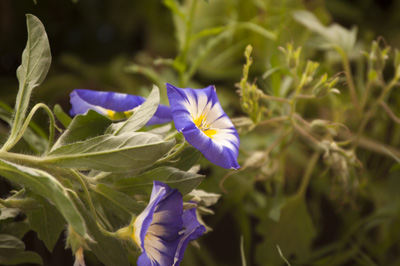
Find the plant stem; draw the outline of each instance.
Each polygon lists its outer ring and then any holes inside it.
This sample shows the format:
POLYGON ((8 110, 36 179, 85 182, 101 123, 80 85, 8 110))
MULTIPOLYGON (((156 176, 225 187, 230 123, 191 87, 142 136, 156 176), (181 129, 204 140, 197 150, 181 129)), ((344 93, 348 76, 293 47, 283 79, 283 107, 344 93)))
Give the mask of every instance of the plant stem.
POLYGON ((266 120, 260 122, 256 125, 264 125, 272 123, 284 121, 288 119, 290 117, 286 116, 282 116, 280 117, 276 117, 266 120))
POLYGON ((179 58, 181 62, 184 66, 183 68, 179 68, 180 86, 184 88, 186 84, 186 80, 184 76, 187 66, 186 63, 188 50, 189 50, 191 39, 192 23, 195 11, 196 10, 197 0, 193 0, 191 7, 190 6, 189 16, 186 20, 185 40, 180 56, 179 54, 179 58))
POLYGON ((286 103, 291 104, 292 101, 285 98, 278 97, 264 94, 261 94, 260 97, 266 99, 274 101, 282 102, 286 103))
POLYGON ((86 196, 90 211, 100 231, 105 235, 107 235, 113 237, 117 237, 117 233, 106 230, 100 223, 92 200, 88 189, 85 181, 81 174, 73 170, 71 170, 71 172, 72 174, 81 185, 84 191, 85 196, 86 196))
POLYGON ((341 56, 344 70, 347 77, 347 81, 350 94, 354 107, 358 114, 360 115, 360 109, 357 95, 354 82, 352 73, 349 60, 347 55, 343 49, 339 47, 336 47, 336 49, 340 56, 341 56))
POLYGON ((32 166, 41 166, 38 168, 42 168, 45 166, 42 161, 41 158, 34 156, 27 155, 9 152, 0 150, 0 159, 3 159, 8 161, 21 163, 26 164, 32 166))
POLYGON ((160 164, 168 161, 175 157, 183 151, 188 145, 188 144, 185 140, 184 142, 178 145, 177 146, 176 150, 167 155, 166 157, 162 158, 155 162, 155 164, 160 164))
POLYGON ((358 129, 356 137, 353 148, 355 150, 357 146, 362 133, 372 116, 375 112, 377 108, 384 100, 386 96, 393 86, 395 86, 397 82, 398 77, 396 77, 385 87, 375 103, 373 105, 371 108, 363 118, 358 129))
POLYGON ((164 141, 166 141, 176 138, 180 133, 181 135, 181 132, 175 131, 173 132, 164 138, 164 141))
POLYGON ((6 143, 4 145, 1 150, 5 151, 9 151, 22 137, 30 123, 33 116, 39 108, 43 108, 47 113, 49 117, 50 121, 49 130, 49 142, 48 146, 47 151, 49 151, 54 140, 55 125, 55 121, 54 116, 50 109, 49 110, 48 106, 42 103, 39 103, 34 106, 30 112, 20 130, 15 138, 10 141, 10 139, 8 139, 6 143))
POLYGON ((392 120, 398 124, 400 124, 400 118, 396 116, 390 108, 385 102, 381 102, 380 104, 386 112, 392 119, 392 120))
POLYGON ((296 198, 304 196, 309 183, 312 175, 312 173, 318 160, 320 153, 318 152, 314 152, 312 156, 311 156, 309 160, 302 179, 300 186, 298 189, 298 190, 294 196, 294 198, 296 198))

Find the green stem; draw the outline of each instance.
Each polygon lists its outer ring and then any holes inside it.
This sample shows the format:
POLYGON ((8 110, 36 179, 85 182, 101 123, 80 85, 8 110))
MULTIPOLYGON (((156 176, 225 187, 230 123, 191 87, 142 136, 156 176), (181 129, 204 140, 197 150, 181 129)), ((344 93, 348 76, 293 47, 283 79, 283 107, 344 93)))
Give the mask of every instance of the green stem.
POLYGON ((9 208, 14 208, 14 206, 8 202, 6 201, 8 200, 4 200, 0 198, 0 205, 4 205, 2 206, 9 208))
POLYGON ((280 117, 276 117, 266 120, 264 120, 258 123, 257 126, 262 125, 263 125, 279 122, 283 121, 288 120, 289 117, 287 116, 282 116, 280 117))
POLYGON ((186 65, 187 55, 190 45, 191 39, 192 23, 194 15, 196 8, 197 0, 193 0, 193 2, 190 8, 189 15, 185 22, 186 22, 185 41, 182 50, 181 54, 179 55, 181 63, 185 66, 185 67, 179 70, 180 82, 180 86, 183 87, 186 85, 186 80, 184 77, 184 73, 186 69, 186 65))
POLYGON ((360 109, 360 113, 362 113, 365 107, 370 94, 371 94, 372 84, 373 83, 369 80, 368 79, 366 86, 365 85, 365 90, 363 94, 362 95, 361 101, 359 109, 360 109))
POLYGON ((47 151, 49 151, 54 140, 55 125, 55 121, 54 116, 50 109, 49 110, 48 106, 42 103, 39 103, 34 106, 27 117, 22 127, 17 136, 13 139, 12 140, 8 139, 6 143, 4 145, 1 150, 5 151, 9 151, 22 137, 30 123, 33 116, 39 108, 43 108, 47 113, 49 116, 50 121, 49 130, 49 143, 47 151))
POLYGON ((3 159, 8 161, 22 163, 32 166, 42 166, 41 168, 44 166, 43 161, 38 157, 27 155, 9 152, 4 151, 0 150, 0 159, 3 159))
POLYGON ((275 101, 282 102, 286 103, 291 104, 291 101, 285 98, 278 97, 264 94, 261 94, 260 97, 265 99, 275 101))
POLYGON ((175 131, 173 132, 164 138, 164 141, 169 141, 167 140, 175 139, 180 133, 181 135, 181 132, 175 131))
POLYGON ((349 60, 347 55, 343 49, 339 47, 336 47, 336 51, 338 52, 342 59, 343 67, 347 77, 347 81, 350 94, 354 107, 358 113, 359 115, 360 113, 360 109, 358 101, 357 95, 353 78, 349 60))
POLYGON ((304 80, 303 77, 299 83, 299 81, 297 75, 297 73, 295 69, 293 69, 293 74, 295 78, 296 89, 295 94, 291 100, 289 102, 291 106, 291 108, 290 112, 289 117, 291 117, 294 115, 298 98, 298 97, 300 94, 304 84, 303 81, 304 80))
POLYGON ((186 141, 180 144, 179 144, 175 151, 174 151, 166 156, 167 157, 162 158, 155 162, 155 164, 160 164, 168 161, 175 157, 183 151, 188 145, 188 143, 186 141))
POLYGON ((379 105, 383 102, 387 94, 388 94, 392 87, 396 85, 398 78, 399 77, 396 77, 385 87, 375 103, 373 105, 371 108, 363 118, 358 129, 356 138, 354 144, 353 148, 356 149, 357 146, 360 138, 366 126, 379 105))
POLYGON ((320 152, 314 152, 314 153, 309 160, 302 179, 300 186, 298 190, 294 196, 296 198, 304 196, 307 188, 309 184, 312 174, 319 157, 320 152))
POLYGON ((85 196, 86 196, 90 211, 100 231, 105 235, 107 235, 113 237, 117 237, 117 233, 106 230, 100 223, 92 200, 88 189, 85 181, 81 174, 73 170, 71 170, 71 172, 76 179, 81 185, 84 191, 85 196))

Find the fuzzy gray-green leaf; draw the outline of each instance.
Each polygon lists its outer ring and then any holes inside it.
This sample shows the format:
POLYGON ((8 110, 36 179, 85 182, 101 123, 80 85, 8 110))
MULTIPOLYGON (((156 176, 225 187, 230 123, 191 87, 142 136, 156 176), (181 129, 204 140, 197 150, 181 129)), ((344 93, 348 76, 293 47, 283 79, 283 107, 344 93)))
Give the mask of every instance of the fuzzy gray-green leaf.
POLYGON ((112 121, 108 118, 100 114, 93 110, 89 110, 85 114, 81 114, 77 115, 73 118, 65 132, 61 136, 51 150, 55 150, 63 145, 85 140, 91 138, 104 134, 105 130, 112 124, 112 121))
POLYGON ((45 244, 47 248, 51 253, 60 235, 64 228, 66 222, 62 216, 55 207, 42 198, 37 200, 41 203, 42 207, 28 213, 27 216, 30 224, 33 230, 37 232, 38 236, 45 244))
POLYGON ((0 175, 11 181, 15 182, 33 190, 33 191, 41 196, 50 200, 65 219, 74 229, 78 233, 83 237, 86 237, 86 228, 83 220, 67 193, 67 191, 56 178, 43 171, 23 166, 0 160, 0 175))
POLYGON ((153 134, 142 132, 127 132, 117 136, 111 135, 104 135, 89 139, 85 141, 73 143, 69 145, 63 146, 49 153, 48 157, 44 158, 44 162, 55 164, 62 167, 67 167, 77 169, 92 169, 110 172, 127 172, 147 167, 159 159, 173 147, 175 140, 164 141, 158 136, 153 134))
POLYGON ((159 90, 157 86, 153 86, 153 88, 150 94, 146 100, 139 108, 130 118, 123 122, 112 124, 108 130, 108 132, 112 132, 116 135, 120 135, 126 132, 132 132, 136 131, 144 126, 153 116, 156 111, 160 101, 160 97, 159 90))
POLYGON ((47 35, 44 27, 38 18, 30 14, 27 14, 27 20, 28 38, 27 43, 22 55, 22 62, 17 71, 17 77, 19 81, 19 90, 17 96, 15 107, 15 114, 13 118, 10 138, 5 145, 5 149, 11 148, 15 143, 18 134, 24 122, 30 99, 31 94, 34 89, 42 83, 46 76, 50 67, 51 61, 51 53, 47 35))

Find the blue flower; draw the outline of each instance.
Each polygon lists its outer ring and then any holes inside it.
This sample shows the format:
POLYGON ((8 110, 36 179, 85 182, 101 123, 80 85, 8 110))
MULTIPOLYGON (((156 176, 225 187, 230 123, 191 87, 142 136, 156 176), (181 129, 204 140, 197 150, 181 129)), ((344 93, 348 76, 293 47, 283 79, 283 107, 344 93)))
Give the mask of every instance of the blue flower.
MULTIPOLYGON (((70 100, 72 107, 70 111, 71 116, 74 116, 78 114, 84 114, 90 109, 94 110, 99 113, 108 117, 113 120, 118 120, 130 117, 135 111, 138 108, 145 102, 145 98, 138 96, 121 93, 97 91, 82 89, 75 89, 70 95, 70 100)), ((170 122, 172 119, 170 108, 164 105, 159 105, 154 115, 146 124, 149 125, 160 124, 170 122)))
POLYGON ((183 210, 183 202, 181 193, 177 189, 172 189, 167 185, 158 181, 154 181, 153 188, 149 204, 146 208, 135 220, 133 224, 133 232, 132 236, 134 241, 140 248, 142 252, 137 261, 137 266, 179 266, 182 259, 184 252, 189 241, 193 240, 202 235, 206 228, 198 222, 195 209, 183 210))
POLYGON ((194 89, 188 88, 182 89, 166 83, 167 89, 167 93, 171 108, 173 120, 178 131, 182 132, 187 142, 197 149, 210 161, 221 167, 229 169, 236 169, 240 168, 237 159, 239 151, 240 140, 237 132, 233 124, 223 110, 218 100, 215 87, 209 86, 203 89, 194 89))

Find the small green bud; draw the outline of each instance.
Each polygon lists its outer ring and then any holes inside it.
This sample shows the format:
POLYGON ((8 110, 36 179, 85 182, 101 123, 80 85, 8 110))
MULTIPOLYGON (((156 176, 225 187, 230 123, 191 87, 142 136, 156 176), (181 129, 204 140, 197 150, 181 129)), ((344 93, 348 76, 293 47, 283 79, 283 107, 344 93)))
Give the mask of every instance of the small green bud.
POLYGON ((371 69, 368 74, 368 79, 369 81, 373 81, 377 79, 378 76, 376 71, 373 69, 371 69))
POLYGON ((313 89, 313 94, 317 97, 324 97, 327 93, 329 88, 325 82, 324 84, 323 84, 319 86, 315 86, 313 89))
POLYGON ((328 131, 327 127, 328 123, 328 121, 319 119, 316 119, 312 121, 310 125, 311 126, 311 130, 316 133, 321 134, 326 134, 328 131))
POLYGON ((132 236, 134 231, 133 226, 133 221, 135 220, 132 220, 131 224, 129 226, 119 229, 116 233, 118 238, 122 240, 133 240, 132 236))
POLYGON ((307 61, 306 70, 305 72, 308 77, 312 77, 314 74, 316 70, 319 66, 319 62, 307 61))
POLYGON ((336 85, 339 79, 339 77, 337 77, 333 79, 328 85, 329 88, 331 88, 336 85))
POLYGON ((71 249, 74 254, 81 248, 83 248, 87 250, 89 249, 87 244, 87 240, 76 232, 69 224, 68 226, 68 231, 67 229, 68 234, 66 243, 66 247, 71 249))

